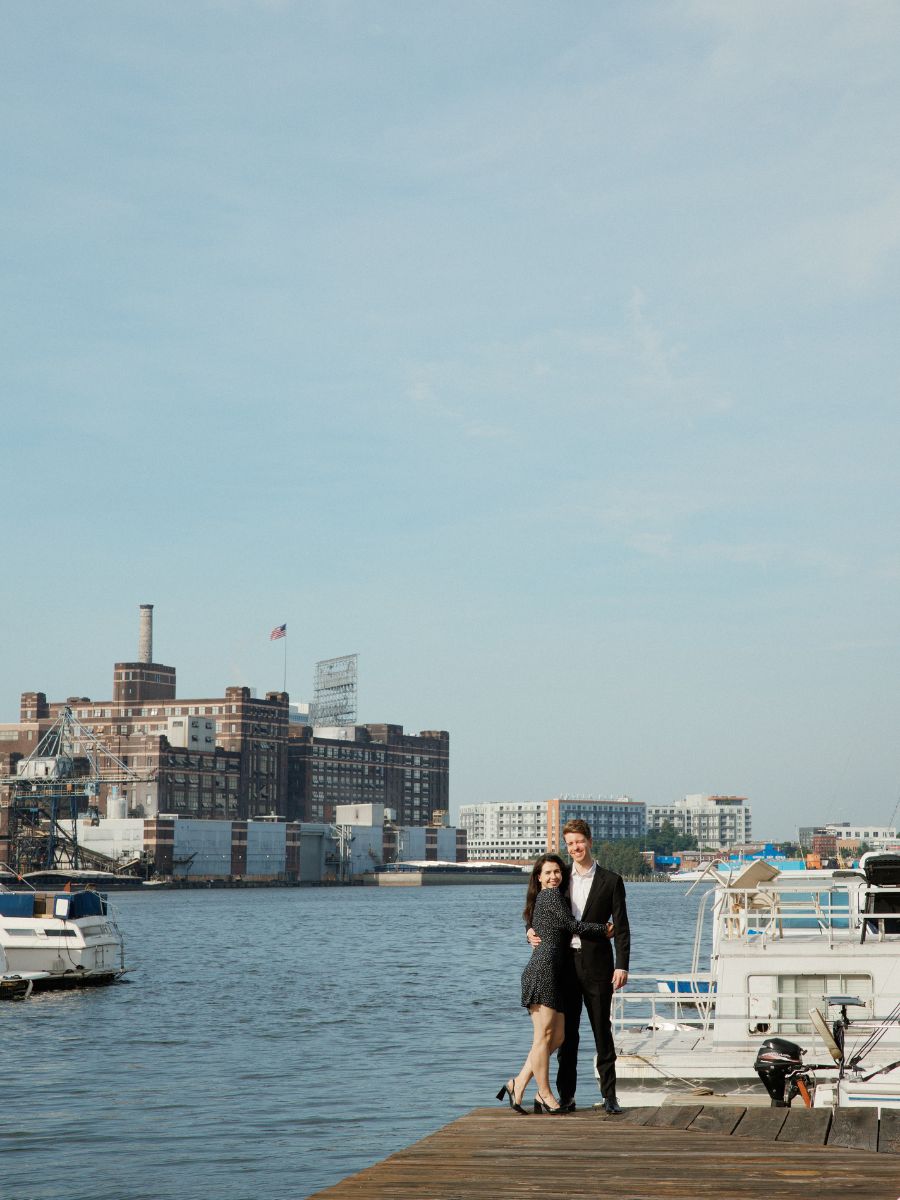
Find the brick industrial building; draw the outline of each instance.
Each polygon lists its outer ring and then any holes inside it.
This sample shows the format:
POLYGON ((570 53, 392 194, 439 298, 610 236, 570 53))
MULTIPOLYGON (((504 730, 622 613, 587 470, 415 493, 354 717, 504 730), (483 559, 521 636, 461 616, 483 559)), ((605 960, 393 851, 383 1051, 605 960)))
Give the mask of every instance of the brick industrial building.
MULTIPOLYGON (((136 699, 96 701, 86 697, 71 697, 61 702, 48 702, 44 692, 30 692, 22 694, 19 724, 0 727, 3 749, 0 772, 13 775, 16 760, 31 753, 65 707, 141 781, 125 786, 124 799, 128 814, 151 817, 163 812, 201 818, 243 819, 277 813, 286 799, 288 699, 285 693, 270 693, 260 701, 245 687, 227 687, 224 697, 176 700, 173 668, 167 695, 144 699, 138 686, 136 699)), ((102 815, 125 815, 108 811, 109 789, 101 788, 99 807, 102 815)), ((116 673, 129 664, 115 664, 116 673)))
POLYGON ((288 747, 288 805, 292 820, 331 821, 337 804, 371 803, 384 805, 399 825, 424 825, 434 823, 435 813, 449 810, 449 734, 445 731, 424 731, 416 735, 404 733, 402 726, 390 724, 368 724, 318 730, 309 726, 291 726, 288 747))
POLYGON ((227 687, 223 696, 187 699, 176 697, 176 668, 152 661, 152 605, 141 605, 139 660, 114 664, 113 699, 97 701, 82 696, 49 703, 43 692, 23 693, 18 723, 0 726, 0 775, 14 775, 17 761, 31 754, 66 707, 137 779, 115 792, 101 786, 98 804, 101 815, 155 817, 159 815, 238 821, 271 816, 289 821, 332 822, 337 803, 371 802, 384 804, 399 825, 427 825, 449 808, 449 734, 444 730, 405 735, 401 725, 383 724, 344 726, 320 730, 290 722, 288 693, 273 690, 260 700, 246 687, 227 687))

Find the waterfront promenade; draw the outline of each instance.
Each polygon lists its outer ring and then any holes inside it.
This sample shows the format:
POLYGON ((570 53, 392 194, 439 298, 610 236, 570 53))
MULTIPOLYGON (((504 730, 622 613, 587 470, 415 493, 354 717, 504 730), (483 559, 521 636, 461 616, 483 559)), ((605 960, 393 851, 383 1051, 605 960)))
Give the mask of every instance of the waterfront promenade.
POLYGON ((876 1109, 847 1110, 833 1114, 828 1110, 753 1108, 693 1105, 630 1109, 621 1117, 610 1117, 590 1109, 557 1118, 522 1117, 500 1109, 477 1109, 391 1157, 317 1193, 309 1200, 501 1200, 548 1194, 562 1200, 612 1196, 619 1200, 796 1200, 797 1196, 814 1194, 817 1200, 896 1200, 900 1191, 900 1111, 886 1112, 879 1123, 876 1109))

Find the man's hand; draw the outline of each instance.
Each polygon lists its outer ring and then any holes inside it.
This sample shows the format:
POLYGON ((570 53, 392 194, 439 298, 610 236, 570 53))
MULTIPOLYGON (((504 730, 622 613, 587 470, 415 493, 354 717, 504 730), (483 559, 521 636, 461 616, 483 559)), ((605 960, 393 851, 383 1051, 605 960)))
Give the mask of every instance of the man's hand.
POLYGON ((628 971, 617 969, 613 971, 612 982, 613 990, 617 991, 624 987, 627 982, 628 976, 628 971))
POLYGON ((614 923, 611 920, 607 922, 605 931, 607 939, 614 939, 615 929, 614 923))
POLYGON ((541 938, 536 933, 533 928, 529 927, 526 935, 529 943, 534 949, 541 944, 541 938))

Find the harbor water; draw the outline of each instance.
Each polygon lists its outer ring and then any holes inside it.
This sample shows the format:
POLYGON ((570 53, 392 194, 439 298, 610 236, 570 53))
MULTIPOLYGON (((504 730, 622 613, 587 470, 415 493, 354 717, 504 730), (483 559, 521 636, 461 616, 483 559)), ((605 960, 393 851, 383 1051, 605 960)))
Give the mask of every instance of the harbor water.
MULTIPOLYGON (((473 885, 411 889, 360 888, 163 891, 118 894, 113 900, 127 943, 128 982, 95 990, 49 993, 0 1006, 6 1103, 0 1121, 0 1195, 9 1200, 298 1200, 406 1146, 475 1107, 493 1103, 497 1089, 520 1065, 530 1041, 530 1021, 519 1005, 519 976, 529 953, 520 919, 525 887, 473 885)), ((698 896, 683 885, 628 885, 634 971, 685 970, 689 966, 698 896)), ((578 1100, 588 1105, 598 1097, 590 1066, 590 1036, 585 1018, 578 1100)))

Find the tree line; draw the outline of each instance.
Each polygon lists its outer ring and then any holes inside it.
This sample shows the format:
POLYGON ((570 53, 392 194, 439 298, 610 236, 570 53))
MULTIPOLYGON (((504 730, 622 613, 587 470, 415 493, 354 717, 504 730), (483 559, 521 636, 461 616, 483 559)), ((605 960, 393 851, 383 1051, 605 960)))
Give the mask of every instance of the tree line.
POLYGON ((652 875, 652 869, 643 856, 641 851, 651 851, 661 855, 672 855, 684 850, 698 849, 697 839, 692 836, 680 834, 670 822, 665 822, 659 828, 648 831, 644 837, 601 842, 593 846, 593 854, 601 866, 622 875, 652 875))

